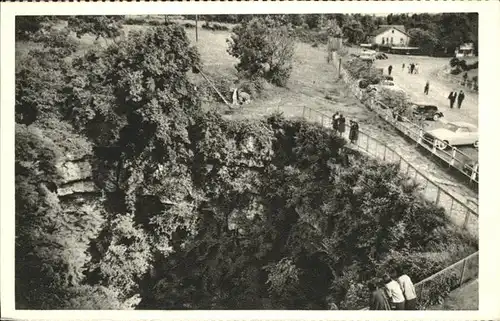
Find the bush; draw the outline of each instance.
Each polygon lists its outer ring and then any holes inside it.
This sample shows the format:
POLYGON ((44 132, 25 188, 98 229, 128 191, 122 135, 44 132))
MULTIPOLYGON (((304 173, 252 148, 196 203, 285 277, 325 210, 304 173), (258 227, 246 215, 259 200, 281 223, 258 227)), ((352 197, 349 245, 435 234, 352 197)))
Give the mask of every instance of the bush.
POLYGON ((290 30, 286 27, 281 25, 270 19, 255 18, 248 22, 244 22, 233 29, 234 33, 229 40, 229 54, 240 60, 236 67, 239 72, 244 72, 247 78, 262 77, 274 84, 280 86, 284 86, 291 75, 292 67, 292 60, 294 52, 294 44, 290 34, 290 30))
POLYGON ((457 58, 455 57, 451 59, 450 62, 450 66, 453 67, 457 66, 459 64, 460 60, 457 58))
POLYGON ((374 68, 372 63, 362 60, 358 58, 354 58, 346 62, 344 66, 350 74, 350 75, 356 79, 365 79, 371 83, 371 84, 375 84, 379 83, 383 76, 381 70, 374 68))
POLYGON ((190 23, 184 23, 183 26, 188 29, 192 29, 196 27, 194 24, 190 23))
POLYGON ((461 73, 463 70, 459 67, 458 66, 456 67, 452 69, 451 69, 450 73, 453 75, 457 75, 461 73))

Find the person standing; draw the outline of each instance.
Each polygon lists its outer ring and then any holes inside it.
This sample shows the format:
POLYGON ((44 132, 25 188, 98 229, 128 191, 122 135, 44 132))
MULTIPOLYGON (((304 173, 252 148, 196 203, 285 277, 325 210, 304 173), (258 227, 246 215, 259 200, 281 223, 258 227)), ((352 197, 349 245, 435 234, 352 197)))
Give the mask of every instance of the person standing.
POLYGON ((429 89, 429 81, 427 81, 424 88, 424 94, 427 95, 428 95, 429 89))
POLYGON ((350 140, 352 144, 356 144, 359 134, 359 126, 357 122, 352 120, 351 119, 350 125, 349 140, 350 140))
POLYGON ((388 70, 388 75, 390 76, 392 72, 393 67, 391 66, 393 65, 389 65, 388 70))
POLYGON ((460 93, 458 94, 457 101, 457 105, 458 109, 460 109, 463 101, 465 97, 465 95, 463 91, 464 90, 460 90, 460 93))
POLYGON ((391 278, 390 276, 386 274, 383 279, 385 286, 386 293, 390 300, 395 310, 404 310, 405 306, 405 300, 402 289, 401 288, 399 284, 399 283, 392 279, 391 278))
POLYGON ((450 108, 451 110, 454 106, 455 101, 457 97, 457 93, 453 91, 449 94, 448 98, 450 102, 450 108))
POLYGON ((418 63, 414 65, 416 66, 414 68, 415 70, 415 74, 418 74, 419 72, 419 67, 418 63))
POLYGON ((411 63, 410 68, 410 73, 413 74, 414 73, 415 65, 414 63, 411 63))
POLYGON ((332 127, 335 135, 336 134, 337 134, 339 122, 339 118, 340 118, 339 112, 335 112, 335 113, 332 117, 332 127))
POLYGON ((463 76, 463 81, 464 79, 463 85, 466 85, 467 84, 468 74, 466 71, 463 76))
POLYGON ((342 114, 340 114, 339 122, 338 127, 338 129, 340 136, 343 136, 345 131, 346 126, 345 125, 346 120, 342 114))
POLYGON ((404 274, 403 270, 399 266, 394 272, 393 276, 398 279, 397 281, 401 288, 405 299, 405 310, 416 310, 416 299, 417 297, 414 285, 412 281, 408 275, 404 274))
POLYGON ((411 64, 409 64, 408 67, 408 72, 410 75, 411 71, 411 64))
POLYGON ((404 71, 405 67, 405 63, 403 63, 402 66, 402 71, 404 71))
POLYGON ((371 310, 391 310, 391 308, 388 300, 386 295, 382 289, 378 287, 375 283, 370 282, 368 285, 368 288, 371 293, 369 308, 371 310))

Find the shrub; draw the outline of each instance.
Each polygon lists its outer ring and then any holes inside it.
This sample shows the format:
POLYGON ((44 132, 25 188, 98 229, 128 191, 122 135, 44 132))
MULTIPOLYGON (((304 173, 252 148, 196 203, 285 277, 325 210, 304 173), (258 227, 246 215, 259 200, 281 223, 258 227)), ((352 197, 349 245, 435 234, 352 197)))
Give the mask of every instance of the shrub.
POLYGON ((344 65, 352 77, 356 79, 361 79, 359 78, 366 79, 370 84, 375 84, 379 83, 382 77, 382 72, 378 69, 374 68, 372 63, 362 60, 358 58, 354 58, 346 62, 344 65))
POLYGON ((462 71, 462 69, 461 68, 457 66, 457 67, 451 69, 450 73, 453 75, 457 75, 461 73, 462 71))
POLYGON ((196 27, 194 24, 190 23, 184 23, 183 25, 185 28, 192 29, 196 27))
POLYGON ((453 67, 457 66, 460 60, 458 58, 454 57, 450 60, 450 66, 453 67))
POLYGON ((292 68, 292 61, 294 50, 294 44, 288 28, 277 23, 270 19, 255 18, 248 22, 244 22, 233 29, 234 34, 228 40, 229 44, 228 53, 240 60, 236 67, 239 72, 245 72, 247 78, 262 77, 274 84, 280 86, 284 86, 291 74, 292 68))

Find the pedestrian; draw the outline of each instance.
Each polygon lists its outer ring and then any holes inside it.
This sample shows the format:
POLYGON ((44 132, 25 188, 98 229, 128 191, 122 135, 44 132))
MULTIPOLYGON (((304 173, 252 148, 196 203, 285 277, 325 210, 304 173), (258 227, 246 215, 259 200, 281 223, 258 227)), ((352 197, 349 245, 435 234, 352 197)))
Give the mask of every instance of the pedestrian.
POLYGON ((457 98, 457 105, 458 109, 460 109, 463 101, 465 97, 465 95, 463 91, 464 90, 460 90, 460 91, 457 98))
POLYGON ((390 76, 392 72, 393 67, 391 66, 393 65, 389 65, 388 70, 388 75, 390 76))
POLYGON ((336 134, 338 130, 339 120, 340 117, 339 112, 335 112, 335 113, 332 117, 332 126, 334 133, 335 134, 336 134))
POLYGON ((410 74, 413 74, 414 73, 415 65, 416 64, 412 63, 410 65, 410 74))
POLYGON ((424 88, 424 94, 427 95, 428 95, 429 89, 429 81, 427 81, 424 88))
POLYGON ((416 299, 417 297, 414 285, 410 277, 406 275, 401 267, 397 267, 394 271, 393 277, 398 279, 397 280, 402 290, 403 294, 405 298, 405 310, 416 310, 416 299))
POLYGON ((387 298, 387 296, 383 290, 376 284, 372 282, 368 283, 368 288, 371 293, 371 295, 369 307, 370 310, 391 310, 391 307, 387 298))
POLYGON ((468 73, 466 71, 463 76, 463 81, 464 79, 463 85, 466 85, 468 77, 468 73))
POLYGON ((357 122, 353 120, 351 120, 350 125, 349 140, 350 140, 352 144, 356 144, 359 134, 359 126, 357 122))
POLYGON ((450 108, 451 110, 454 106, 455 101, 457 97, 457 93, 453 91, 449 94, 448 98, 450 102, 450 108))
POLYGON ((403 63, 402 66, 402 71, 404 71, 405 67, 405 63, 403 63))
POLYGON ((342 114, 340 114, 340 116, 339 120, 338 129, 340 136, 343 136, 345 131, 346 126, 345 125, 346 120, 342 114))
POLYGON ((387 273, 383 278, 383 281, 385 285, 385 289, 391 303, 395 310, 404 310, 405 304, 405 300, 402 289, 401 288, 399 284, 399 283, 392 279, 391 278, 387 273))

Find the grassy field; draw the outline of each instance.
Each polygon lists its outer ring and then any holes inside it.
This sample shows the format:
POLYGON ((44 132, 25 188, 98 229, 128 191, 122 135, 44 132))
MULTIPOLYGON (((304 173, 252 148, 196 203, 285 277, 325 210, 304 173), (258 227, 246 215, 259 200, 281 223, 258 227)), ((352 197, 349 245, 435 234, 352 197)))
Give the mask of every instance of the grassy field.
MULTIPOLYGON (((464 201, 468 198, 477 198, 477 194, 465 186, 439 165, 431 161, 416 150, 414 144, 409 143, 403 138, 387 123, 365 107, 352 95, 347 87, 338 77, 338 72, 335 67, 326 61, 326 48, 322 46, 315 47, 302 43, 296 43, 295 54, 293 63, 294 69, 286 88, 271 87, 266 90, 261 97, 252 100, 252 102, 236 109, 231 110, 223 104, 211 103, 203 107, 207 109, 215 108, 224 113, 226 117, 234 119, 263 117, 278 110, 288 117, 296 117, 303 116, 303 107, 309 107, 328 115, 332 115, 337 111, 344 114, 347 119, 356 119, 360 124, 360 130, 386 144, 459 199, 464 201)), ((205 73, 214 77, 224 77, 231 81, 236 81, 236 59, 227 53, 229 32, 225 31, 210 31, 198 28, 199 41, 195 43, 195 29, 185 29, 190 41, 197 47, 201 55, 205 73)), ((85 36, 79 39, 82 51, 93 45, 106 46, 106 41, 101 40, 96 43, 90 36, 85 36)), ((124 30, 128 33, 134 30, 143 30, 150 27, 146 25, 125 25, 124 30)), ((194 80, 204 86, 209 86, 199 75, 192 75, 194 80)), ((30 47, 25 44, 16 44, 16 48, 30 47)), ((324 123, 329 123, 331 119, 324 119, 324 123)))

